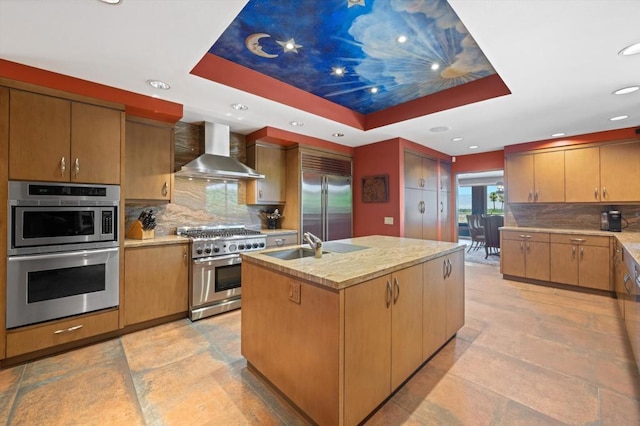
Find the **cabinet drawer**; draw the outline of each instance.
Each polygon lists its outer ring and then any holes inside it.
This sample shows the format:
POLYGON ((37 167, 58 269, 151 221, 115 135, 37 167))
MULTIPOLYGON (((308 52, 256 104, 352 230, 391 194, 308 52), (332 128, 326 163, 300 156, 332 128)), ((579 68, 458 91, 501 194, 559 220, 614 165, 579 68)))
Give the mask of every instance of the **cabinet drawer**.
POLYGON ((572 244, 579 244, 593 246, 605 247, 609 247, 610 243, 610 237, 602 236, 583 235, 569 234, 551 234, 550 239, 551 243, 572 244))
POLYGON ((297 233, 291 233, 287 234, 281 234, 269 235, 267 236, 266 245, 267 248, 278 247, 297 244, 298 237, 297 233))
POLYGON ((503 239, 508 240, 527 240, 533 242, 535 241, 540 242, 550 242, 549 233, 534 232, 518 231, 501 231, 503 239))
POLYGON ((118 309, 101 313, 91 314, 46 324, 26 327, 7 332, 7 357, 11 357, 71 342, 113 331, 118 329, 118 309))

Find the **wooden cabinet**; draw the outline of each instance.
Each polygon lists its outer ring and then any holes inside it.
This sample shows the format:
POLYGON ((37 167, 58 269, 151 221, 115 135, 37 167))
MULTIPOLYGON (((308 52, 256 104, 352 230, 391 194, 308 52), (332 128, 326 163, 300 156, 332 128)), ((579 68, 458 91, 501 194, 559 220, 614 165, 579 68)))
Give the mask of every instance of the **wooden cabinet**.
POLYGON ((170 201, 172 193, 174 134, 174 127, 167 124, 154 122, 150 120, 135 120, 128 119, 126 123, 126 143, 125 182, 125 200, 143 200, 170 201))
POLYGON ((9 179, 16 180, 49 181, 87 183, 120 184, 120 168, 122 121, 123 113, 117 110, 19 90, 12 89, 10 93, 9 162, 9 179))
POLYGON ((630 254, 625 249, 623 259, 624 257, 625 270, 628 271, 628 279, 624 284, 625 288, 624 307, 624 321, 631 348, 635 358, 637 367, 640 372, 640 265, 634 261, 630 254))
POLYGON ((501 231, 501 273, 505 275, 548 281, 550 277, 550 238, 548 233, 507 231, 501 231))
POLYGON ((460 251, 453 254, 444 256, 424 263, 423 268, 423 335, 422 339, 423 347, 423 360, 427 359, 432 355, 464 325, 464 252, 460 251))
POLYGON ((124 319, 125 326, 160 318, 187 311, 188 277, 188 244, 177 244, 157 245, 142 247, 125 248, 124 319))
POLYGON ((286 177, 286 168, 287 157, 286 150, 280 146, 261 143, 257 143, 247 147, 247 162, 248 166, 265 175, 265 179, 258 179, 246 182, 246 204, 255 204, 280 205, 285 204, 286 177))
POLYGON ((7 332, 7 358, 77 341, 113 331, 118 330, 118 309, 88 314, 65 319, 11 330, 7 332))
POLYGON ((565 167, 566 177, 565 184, 566 202, 600 202, 600 150, 598 146, 594 147, 566 150, 565 155, 565 167))
POLYGON ((438 240, 438 227, 437 204, 438 192, 434 190, 424 190, 412 188, 405 188, 405 202, 404 211, 405 227, 404 236, 408 238, 412 238, 434 240, 438 240))
POLYGON ((409 188, 426 189, 436 190, 438 187, 438 165, 437 160, 426 157, 405 150, 404 165, 404 186, 409 188))
POLYGON ((451 221, 451 209, 450 204, 451 200, 452 188, 451 184, 452 180, 452 169, 451 164, 440 162, 440 173, 439 171, 440 181, 438 197, 439 199, 438 204, 439 212, 440 240, 445 241, 453 241, 451 221))
POLYGON ((601 201, 606 202, 625 202, 640 201, 640 141, 614 144, 600 146, 600 171, 601 201))
POLYGON ((361 421, 410 375, 422 363, 422 264, 409 268, 350 287, 345 290, 345 337, 345 404, 349 409, 345 414, 345 424, 355 424, 361 421))
POLYGON ((610 241, 609 237, 565 234, 550 234, 550 281, 554 282, 610 291, 611 290, 610 241))
POLYGON ((542 153, 513 155, 505 158, 505 170, 507 182, 507 201, 511 203, 556 202, 565 202, 565 188, 564 151, 551 151, 542 153))

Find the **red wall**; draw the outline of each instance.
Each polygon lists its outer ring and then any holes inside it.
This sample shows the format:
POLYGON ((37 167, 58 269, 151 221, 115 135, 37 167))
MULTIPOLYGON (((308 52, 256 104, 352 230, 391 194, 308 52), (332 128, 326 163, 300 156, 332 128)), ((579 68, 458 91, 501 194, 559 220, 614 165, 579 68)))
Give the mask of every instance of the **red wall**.
POLYGON ((455 157, 455 161, 452 165, 452 173, 455 178, 455 174, 463 173, 487 171, 494 170, 500 170, 504 169, 504 150, 497 151, 493 151, 475 154, 464 155, 455 157))

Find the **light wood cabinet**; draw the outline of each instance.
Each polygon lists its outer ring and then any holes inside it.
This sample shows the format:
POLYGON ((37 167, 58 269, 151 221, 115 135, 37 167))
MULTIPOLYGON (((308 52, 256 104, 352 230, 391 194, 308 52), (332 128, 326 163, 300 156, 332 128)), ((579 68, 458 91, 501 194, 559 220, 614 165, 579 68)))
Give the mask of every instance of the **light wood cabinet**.
POLYGON ((261 143, 257 143, 247 147, 247 162, 248 166, 253 168, 260 173, 265 175, 265 179, 258 179, 246 182, 246 204, 255 204, 280 205, 285 204, 286 190, 286 169, 287 157, 286 150, 280 146, 261 143))
POLYGON ((564 151, 553 151, 541 153, 514 155, 505 158, 505 170, 507 182, 507 201, 511 203, 556 202, 565 202, 565 188, 564 151))
POLYGON ((166 124, 153 122, 149 120, 141 121, 126 120, 126 152, 125 175, 125 200, 141 200, 170 201, 173 187, 172 183, 173 177, 174 127, 166 124))
POLYGON ((501 231, 501 273, 505 275, 548 281, 550 277, 550 242, 549 233, 505 231, 501 231))
POLYGON ((405 227, 404 236, 408 238, 412 238, 434 240, 438 240, 438 223, 437 208, 438 192, 434 190, 424 190, 412 188, 405 188, 405 205, 404 209, 405 227))
POLYGON ((600 202, 600 150, 598 146, 594 147, 566 150, 565 155, 565 167, 566 177, 565 184, 566 202, 600 202))
POLYGON ((611 289, 610 241, 609 237, 565 234, 550 234, 550 281, 554 282, 610 291, 611 289))
POLYGON ((113 331, 118 330, 118 309, 83 315, 70 318, 11 330, 6 333, 7 357, 12 357, 52 347, 77 341, 113 331))
POLYGON ((600 172, 601 200, 604 202, 625 202, 640 201, 640 141, 614 144, 600 146, 600 172))
MULTIPOLYGON (((0 221, 0 241, 8 241, 7 236, 8 229, 7 225, 8 211, 8 170, 6 166, 8 164, 9 132, 9 88, 0 87, 0 164, 6 165, 0 168, 0 218, 6 218, 0 221)), ((0 266, 0 297, 0 360, 4 359, 6 354, 5 348, 6 340, 5 336, 6 330, 5 326, 6 316, 6 278, 7 274, 6 267, 7 244, 1 243, 0 248, 0 266)))
POLYGON ((451 164, 440 162, 440 182, 438 195, 439 199, 438 208, 439 206, 439 221, 441 240, 444 241, 453 241, 451 221, 451 209, 450 205, 452 190, 451 181, 452 183, 452 168, 451 164))
POLYGON ((427 262, 423 264, 423 280, 424 284, 423 291, 423 360, 427 359, 432 355, 464 325, 464 252, 456 252, 456 253, 438 258, 427 262))
POLYGON ((26 180, 89 183, 120 184, 120 157, 123 113, 117 110, 14 89, 10 90, 9 164, 9 178, 13 180, 26 180))
POLYGON ((187 311, 188 277, 188 244, 170 244, 125 248, 124 316, 124 326, 160 318, 187 311))

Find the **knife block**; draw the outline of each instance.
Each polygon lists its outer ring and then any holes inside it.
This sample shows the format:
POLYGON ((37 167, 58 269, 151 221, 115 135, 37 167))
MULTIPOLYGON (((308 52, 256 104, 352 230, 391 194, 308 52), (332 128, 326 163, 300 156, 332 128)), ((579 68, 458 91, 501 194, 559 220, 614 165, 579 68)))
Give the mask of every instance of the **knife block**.
POLYGON ((136 220, 126 234, 127 238, 143 240, 148 239, 152 239, 155 237, 155 233, 153 229, 149 230, 144 230, 140 221, 136 220))

